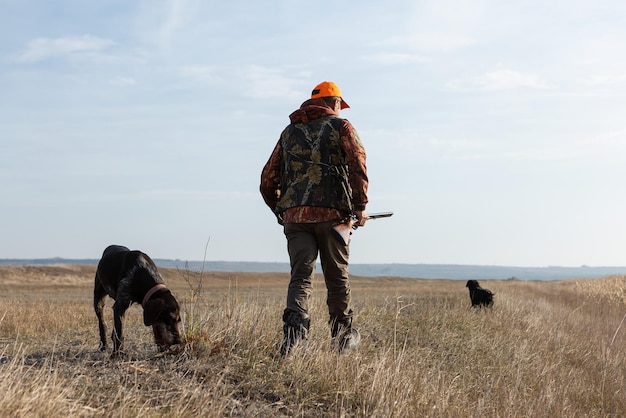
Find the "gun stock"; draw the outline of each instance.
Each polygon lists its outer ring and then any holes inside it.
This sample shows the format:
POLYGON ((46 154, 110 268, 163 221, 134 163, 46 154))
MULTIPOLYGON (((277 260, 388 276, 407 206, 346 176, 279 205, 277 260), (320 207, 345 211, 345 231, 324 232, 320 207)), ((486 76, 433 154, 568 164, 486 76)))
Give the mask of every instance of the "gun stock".
POLYGON ((350 241, 350 237, 352 233, 352 229, 354 228, 355 220, 351 219, 349 221, 338 224, 333 226, 332 234, 340 243, 344 245, 348 245, 350 241))
MULTIPOLYGON (((359 225, 356 225, 357 218, 354 216, 352 216, 343 222, 333 226, 332 235, 337 239, 344 245, 348 245, 349 244, 352 231, 357 229, 359 225)), ((369 220, 391 217, 393 214, 393 212, 382 212, 368 215, 364 219, 369 220)))

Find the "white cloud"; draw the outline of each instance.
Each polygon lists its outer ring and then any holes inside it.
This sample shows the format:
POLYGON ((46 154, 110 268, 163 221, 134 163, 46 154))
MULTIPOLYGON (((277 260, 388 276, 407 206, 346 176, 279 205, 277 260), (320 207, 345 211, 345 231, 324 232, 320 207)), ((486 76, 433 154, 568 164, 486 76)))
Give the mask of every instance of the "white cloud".
POLYGON ((626 83, 626 74, 600 75, 592 75, 582 80, 586 84, 593 86, 612 86, 626 83))
POLYGON ((223 67, 212 65, 187 65, 178 70, 181 76, 197 81, 214 85, 229 82, 238 87, 242 96, 256 98, 301 98, 305 89, 299 87, 309 75, 308 73, 291 69, 287 70, 256 65, 252 65, 243 69, 234 69, 227 66, 223 67))
POLYGON ((219 74, 219 69, 213 66, 209 66, 189 65, 190 66, 185 66, 180 69, 180 73, 183 77, 190 78, 207 82, 211 83, 220 81, 222 78, 219 74))
POLYGON ((425 62, 429 61, 429 58, 420 55, 404 53, 390 53, 385 52, 376 54, 366 55, 362 57, 363 60, 385 64, 405 64, 425 62))
POLYGON ((466 139, 443 140, 435 138, 432 138, 427 141, 430 146, 436 149, 439 149, 447 152, 460 153, 465 153, 469 151, 475 152, 476 151, 486 149, 491 147, 496 143, 491 141, 481 141, 466 139))
POLYGON ((84 35, 82 36, 73 36, 58 38, 38 38, 29 42, 26 50, 18 56, 18 60, 24 62, 35 62, 58 57, 64 57, 79 54, 87 54, 100 52, 116 44, 113 40, 100 38, 90 35, 84 35))
POLYGON ((522 88, 537 89, 549 89, 555 87, 536 74, 527 74, 511 70, 497 70, 485 74, 481 76, 469 79, 460 79, 452 80, 446 83, 446 87, 451 90, 478 90, 487 91, 510 90, 522 88))
POLYGON ((161 43, 161 45, 167 48, 171 47, 172 40, 176 33, 183 24, 184 22, 183 14, 184 8, 184 0, 171 0, 164 6, 168 9, 164 11, 163 22, 161 25, 159 32, 161 43))
POLYGON ((297 98, 302 97, 302 91, 296 86, 300 84, 300 80, 291 76, 285 76, 283 70, 253 65, 247 69, 244 76, 247 82, 246 90, 242 93, 246 96, 257 98, 297 98))
POLYGON ((585 147, 590 146, 593 148, 605 148, 626 147, 626 129, 624 130, 604 133, 593 138, 585 140, 579 142, 579 144, 585 146, 585 147))
POLYGON ((424 31, 406 35, 390 37, 371 44, 375 47, 398 47, 409 50, 415 50, 432 53, 439 52, 447 52, 467 47, 476 43, 476 40, 468 36, 452 32, 434 31, 428 32, 424 31))
POLYGON ((119 76, 121 77, 116 77, 109 80, 109 84, 116 86, 131 86, 136 84, 136 80, 134 78, 125 76, 119 76))
POLYGON ((421 32, 413 35, 412 39, 409 40, 409 44, 414 48, 421 51, 432 52, 443 52, 455 50, 467 47, 473 45, 476 41, 471 37, 465 35, 448 32, 421 32))
POLYGON ((199 51, 204 45, 198 36, 213 25, 216 20, 221 20, 215 15, 214 10, 218 6, 199 0, 140 0, 134 28, 136 32, 134 35, 147 45, 152 45, 155 49, 154 53, 178 53, 190 50, 199 51), (193 35, 189 32, 192 27, 193 35))

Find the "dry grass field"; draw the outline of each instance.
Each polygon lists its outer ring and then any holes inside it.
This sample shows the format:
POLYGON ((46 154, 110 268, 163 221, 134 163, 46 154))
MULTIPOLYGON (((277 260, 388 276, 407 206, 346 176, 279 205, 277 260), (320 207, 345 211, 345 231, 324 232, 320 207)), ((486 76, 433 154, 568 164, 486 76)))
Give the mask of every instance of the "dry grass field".
MULTIPOLYGON (((272 417, 619 417, 626 416, 626 324, 622 325, 626 312, 625 277, 553 282, 481 281, 481 285, 496 292, 494 309, 471 309, 467 290, 463 281, 354 277, 352 282, 356 324, 364 338, 358 352, 340 356, 330 351, 323 281, 318 278, 313 302, 311 345, 286 360, 277 356, 282 332, 281 316, 288 278, 285 274, 218 273, 165 270, 160 271, 181 303, 186 343, 176 353, 160 354, 152 342, 151 330, 143 326, 140 306, 132 306, 126 317, 126 355, 116 361, 98 350, 97 323, 91 300, 94 266, 0 267, 0 417, 220 417, 225 416, 272 417)), ((106 308, 109 328, 112 324, 110 299, 106 308)))

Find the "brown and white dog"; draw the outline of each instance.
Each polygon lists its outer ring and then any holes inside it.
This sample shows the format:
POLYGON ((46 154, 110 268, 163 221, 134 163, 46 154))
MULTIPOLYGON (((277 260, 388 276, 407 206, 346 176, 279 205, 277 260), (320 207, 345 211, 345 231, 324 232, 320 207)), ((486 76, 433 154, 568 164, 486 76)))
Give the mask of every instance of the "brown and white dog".
POLYGON ((94 308, 98 319, 100 338, 100 350, 105 351, 107 347, 106 336, 106 326, 103 320, 103 309, 107 295, 114 299, 113 311, 114 315, 114 330, 111 336, 113 344, 112 358, 118 355, 123 349, 123 322, 125 313, 132 303, 140 303, 143 308, 143 317, 145 326, 152 326, 155 342, 160 349, 165 350, 176 344, 180 344, 181 338, 179 328, 180 320, 180 308, 177 301, 165 284, 157 270, 156 266, 149 256, 140 251, 132 251, 123 246, 111 245, 105 249, 96 271, 94 290, 94 308))

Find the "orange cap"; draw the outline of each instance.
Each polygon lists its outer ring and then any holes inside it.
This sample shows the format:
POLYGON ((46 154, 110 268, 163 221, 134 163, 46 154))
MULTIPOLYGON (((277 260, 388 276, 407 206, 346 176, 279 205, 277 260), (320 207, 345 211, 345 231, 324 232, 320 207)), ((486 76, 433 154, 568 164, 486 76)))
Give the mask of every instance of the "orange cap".
POLYGON ((341 91, 337 85, 333 82, 324 81, 316 86, 312 91, 311 98, 332 97, 337 97, 341 98, 341 109, 349 108, 350 106, 343 100, 341 91))

